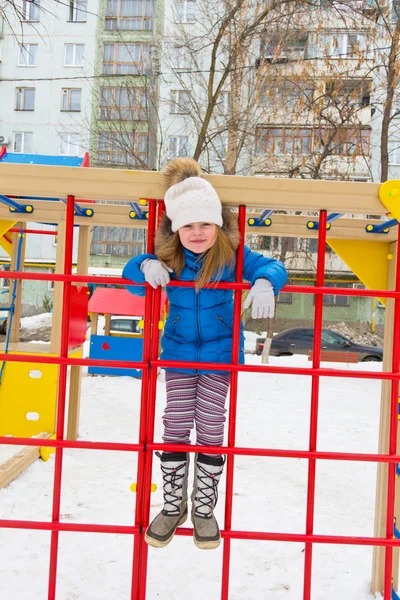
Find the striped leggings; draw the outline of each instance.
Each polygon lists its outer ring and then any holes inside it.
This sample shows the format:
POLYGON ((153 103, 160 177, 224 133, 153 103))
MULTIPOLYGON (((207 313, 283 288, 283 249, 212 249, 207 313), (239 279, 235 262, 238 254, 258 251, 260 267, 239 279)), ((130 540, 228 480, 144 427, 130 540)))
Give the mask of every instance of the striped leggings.
POLYGON ((164 429, 163 441, 167 443, 190 444, 190 433, 196 423, 196 444, 208 446, 213 445, 218 446, 223 444, 224 427, 226 410, 225 403, 229 387, 230 376, 226 374, 190 374, 166 371, 166 383, 167 401, 163 417, 164 429))

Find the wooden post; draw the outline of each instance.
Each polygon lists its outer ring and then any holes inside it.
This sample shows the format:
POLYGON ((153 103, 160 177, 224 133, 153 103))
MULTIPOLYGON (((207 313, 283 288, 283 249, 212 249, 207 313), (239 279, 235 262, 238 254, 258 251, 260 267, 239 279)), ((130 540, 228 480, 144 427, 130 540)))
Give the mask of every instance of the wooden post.
MULTIPOLYGON (((15 343, 19 343, 19 335, 21 316, 22 294, 22 280, 17 280, 16 287, 16 296, 14 306, 14 314, 12 320, 10 335, 10 342, 15 343)), ((18 256, 18 248, 20 241, 20 233, 13 232, 12 237, 12 248, 11 263, 10 268, 12 272, 18 270, 17 260, 18 256)), ((19 270, 23 271, 24 262, 25 260, 26 236, 24 235, 22 242, 20 258, 19 270)), ((14 280, 10 280, 9 297, 9 305, 11 305, 14 286, 14 280)), ((15 226, 23 230, 26 228, 26 223, 17 223, 15 226)), ((8 327, 10 323, 10 318, 8 318, 8 327)))
POLYGON ((99 314, 97 313, 92 313, 91 318, 91 335, 97 335, 98 323, 99 314))
MULTIPOLYGON (((61 335, 62 312, 63 282, 55 282, 54 286, 53 297, 52 324, 50 346, 50 353, 59 355, 60 351, 61 335)), ((58 225, 58 230, 56 256, 55 274, 62 274, 64 265, 65 232, 65 222, 60 222, 58 225)))
POLYGON ((104 335, 110 336, 111 320, 111 314, 106 314, 105 316, 105 320, 104 335))
MULTIPOLYGON (((386 537, 386 520, 388 473, 387 463, 377 463, 377 477, 374 534, 375 537, 386 537)), ((382 381, 378 453, 383 454, 388 453, 389 446, 390 407, 391 401, 391 381, 382 381)), ((394 323, 394 299, 387 299, 385 315, 384 338, 384 348, 383 371, 390 371, 392 366, 393 331, 394 323)), ((371 588, 372 593, 383 593, 384 581, 385 547, 373 547, 373 562, 371 588)), ((398 589, 399 563, 399 548, 393 548, 393 563, 392 572, 394 589, 398 589)), ((396 262, 395 258, 388 263, 388 282, 387 289, 395 289, 395 272, 396 262)), ((400 506, 399 479, 396 480, 395 516, 400 517, 400 506)), ((390 253, 395 257, 397 256, 397 242, 390 244, 390 253)), ((398 433, 397 450, 400 446, 400 433, 398 433)))
MULTIPOLYGON (((80 366, 71 366, 70 371, 69 405, 68 414, 67 433, 66 438, 69 440, 76 440, 79 434, 80 397, 81 393, 81 388, 82 370, 80 366)), ((78 254, 77 259, 77 274, 82 275, 88 274, 90 239, 90 226, 81 226, 79 228, 78 254)))

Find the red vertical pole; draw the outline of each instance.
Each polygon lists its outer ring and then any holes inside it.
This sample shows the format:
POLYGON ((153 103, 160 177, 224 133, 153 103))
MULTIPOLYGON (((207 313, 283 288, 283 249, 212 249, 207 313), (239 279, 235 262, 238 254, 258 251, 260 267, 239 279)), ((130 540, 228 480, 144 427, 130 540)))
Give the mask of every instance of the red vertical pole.
MULTIPOLYGON (((143 574, 141 571, 141 556, 144 548, 146 555, 144 560, 147 560, 147 552, 144 546, 143 511, 144 493, 144 477, 148 452, 145 447, 147 436, 147 427, 149 396, 149 364, 151 356, 151 345, 152 323, 153 289, 147 285, 145 302, 143 355, 142 360, 146 365, 142 372, 141 400, 140 409, 139 438, 139 444, 143 445, 144 449, 139 452, 138 456, 137 479, 137 491, 135 511, 135 526, 139 527, 139 533, 134 536, 133 567, 132 573, 131 594, 132 600, 138 600, 140 592, 140 578, 143 574)), ((154 239, 156 216, 156 201, 151 201, 149 205, 148 220, 148 232, 147 247, 148 253, 154 253, 154 239)))
MULTIPOLYGON (((398 417, 399 387, 399 380, 392 380, 391 385, 389 443, 388 456, 396 455, 397 447, 398 417)), ((396 463, 390 462, 388 466, 387 514, 386 517, 386 535, 387 539, 393 539, 394 525, 396 467, 396 463)), ((400 299, 396 297, 394 307, 393 347, 392 354, 392 372, 398 372, 400 364, 400 299)), ((392 579, 393 547, 387 546, 385 550, 384 589, 384 600, 390 600, 392 596, 392 579)), ((395 287, 396 291, 400 291, 400 242, 398 242, 397 249, 396 278, 395 287)), ((400 240, 400 225, 398 231, 398 240, 400 240)))
MULTIPOLYGON (((323 294, 316 294, 315 299, 314 326, 313 359, 312 369, 320 368, 320 356, 322 333, 323 299, 323 294)), ((319 396, 319 375, 312 375, 311 398, 309 451, 316 451, 317 447, 318 410, 319 396)), ((325 257, 327 214, 324 210, 320 212, 318 242, 316 286, 323 286, 325 274, 325 257)), ((314 523, 315 490, 316 468, 316 460, 310 458, 308 469, 307 505, 306 516, 306 534, 312 534, 314 523)), ((310 600, 311 596, 312 560, 312 555, 313 547, 312 543, 306 543, 305 548, 304 579, 304 592, 303 596, 304 600, 310 600)))
MULTIPOLYGON (((230 398, 228 432, 228 447, 234 447, 235 443, 237 404, 238 378, 238 371, 231 372, 230 387, 230 398)), ((232 521, 233 477, 234 473, 234 455, 230 453, 227 457, 226 468, 226 490, 224 530, 231 531, 232 521)), ((234 295, 234 313, 232 343, 232 364, 238 364, 239 360, 241 308, 242 290, 235 290, 234 295)), ((236 263, 236 282, 242 282, 244 258, 244 236, 246 217, 246 206, 239 206, 239 218, 240 244, 237 252, 236 263)), ((228 600, 231 546, 231 540, 226 537, 223 541, 223 556, 221 596, 222 600, 228 600)))
MULTIPOLYGON (((152 366, 149 370, 148 416, 147 423, 146 442, 151 444, 154 440, 155 415, 156 403, 157 375, 158 366, 152 366)), ((143 484, 143 514, 142 523, 144 533, 149 523, 151 498, 151 485, 153 452, 149 449, 146 453, 146 460, 143 484)), ((153 293, 152 328, 152 335, 150 355, 150 360, 157 360, 159 352, 159 330, 158 326, 160 318, 161 286, 158 286, 153 293)), ((146 596, 148 553, 148 548, 143 535, 141 540, 142 544, 141 555, 139 600, 145 600, 146 596)), ((164 210, 164 203, 160 202, 158 208, 158 224, 164 210)))
MULTIPOLYGON (((64 274, 68 275, 72 275, 73 245, 74 221, 74 197, 69 195, 67 198, 66 219, 66 237, 64 259, 64 274)), ((66 402, 67 370, 68 366, 66 364, 59 367, 59 373, 57 407, 56 436, 56 441, 64 439, 65 407, 66 402)), ((60 357, 64 358, 68 358, 68 346, 70 311, 71 282, 65 282, 63 288, 62 324, 60 350, 60 357)), ((52 517, 52 523, 58 523, 60 518, 61 485, 62 475, 63 447, 58 447, 55 452, 55 462, 53 496, 52 517)), ((55 600, 56 594, 56 585, 58 554, 58 548, 59 532, 54 530, 51 534, 48 599, 55 600)))

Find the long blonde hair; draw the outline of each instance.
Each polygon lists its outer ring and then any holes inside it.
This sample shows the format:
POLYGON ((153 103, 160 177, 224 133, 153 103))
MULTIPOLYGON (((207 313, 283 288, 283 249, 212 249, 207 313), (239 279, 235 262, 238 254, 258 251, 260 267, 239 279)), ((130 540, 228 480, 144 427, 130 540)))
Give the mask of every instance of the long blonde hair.
MULTIPOLYGON (((199 291, 203 286, 214 278, 217 283, 219 281, 226 266, 233 266, 235 257, 235 253, 238 245, 238 235, 235 231, 233 235, 229 235, 220 227, 216 225, 216 238, 213 246, 197 259, 203 263, 196 277, 195 290, 199 291)), ((155 243, 156 255, 158 259, 162 261, 169 267, 173 269, 178 277, 179 277, 185 265, 184 249, 180 239, 178 231, 169 235, 165 235, 165 231, 159 229, 156 234, 155 243)))

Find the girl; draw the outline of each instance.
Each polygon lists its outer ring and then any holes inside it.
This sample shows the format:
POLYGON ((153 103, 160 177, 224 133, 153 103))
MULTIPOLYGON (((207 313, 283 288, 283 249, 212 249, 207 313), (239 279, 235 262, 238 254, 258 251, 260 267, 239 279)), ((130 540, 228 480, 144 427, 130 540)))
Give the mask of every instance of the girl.
MULTIPOLYGON (((124 269, 122 276, 137 283, 148 283, 154 288, 167 285, 172 280, 195 281, 195 288, 167 287, 169 311, 161 343, 163 360, 182 360, 182 368, 166 370, 166 406, 163 418, 165 443, 190 445, 190 430, 196 425, 197 444, 204 446, 219 446, 223 444, 225 416, 225 403, 229 386, 230 374, 225 372, 188 369, 184 367, 184 361, 232 363, 233 291, 203 287, 206 282, 235 281, 235 252, 239 244, 237 220, 229 209, 222 209, 221 203, 212 185, 202 178, 198 162, 188 158, 178 158, 169 162, 164 172, 167 191, 165 195, 166 213, 162 218, 155 240, 156 255, 145 254, 131 259, 124 269)), ((187 517, 189 452, 157 452, 160 459, 163 480, 164 506, 146 530, 145 539, 149 545, 160 548, 166 546, 172 539, 178 526, 185 522, 187 517)), ((201 549, 215 549, 220 543, 220 531, 213 512, 218 496, 218 484, 222 474, 224 462, 222 455, 196 454, 191 517, 194 530, 194 543, 201 549)), ((252 305, 252 318, 272 317, 274 312, 274 297, 287 280, 287 273, 282 263, 253 252, 245 246, 243 275, 252 285, 243 308, 252 305)), ((145 287, 127 287, 133 294, 145 295, 145 287)), ((240 363, 244 363, 243 348, 243 323, 241 326, 240 363)))

